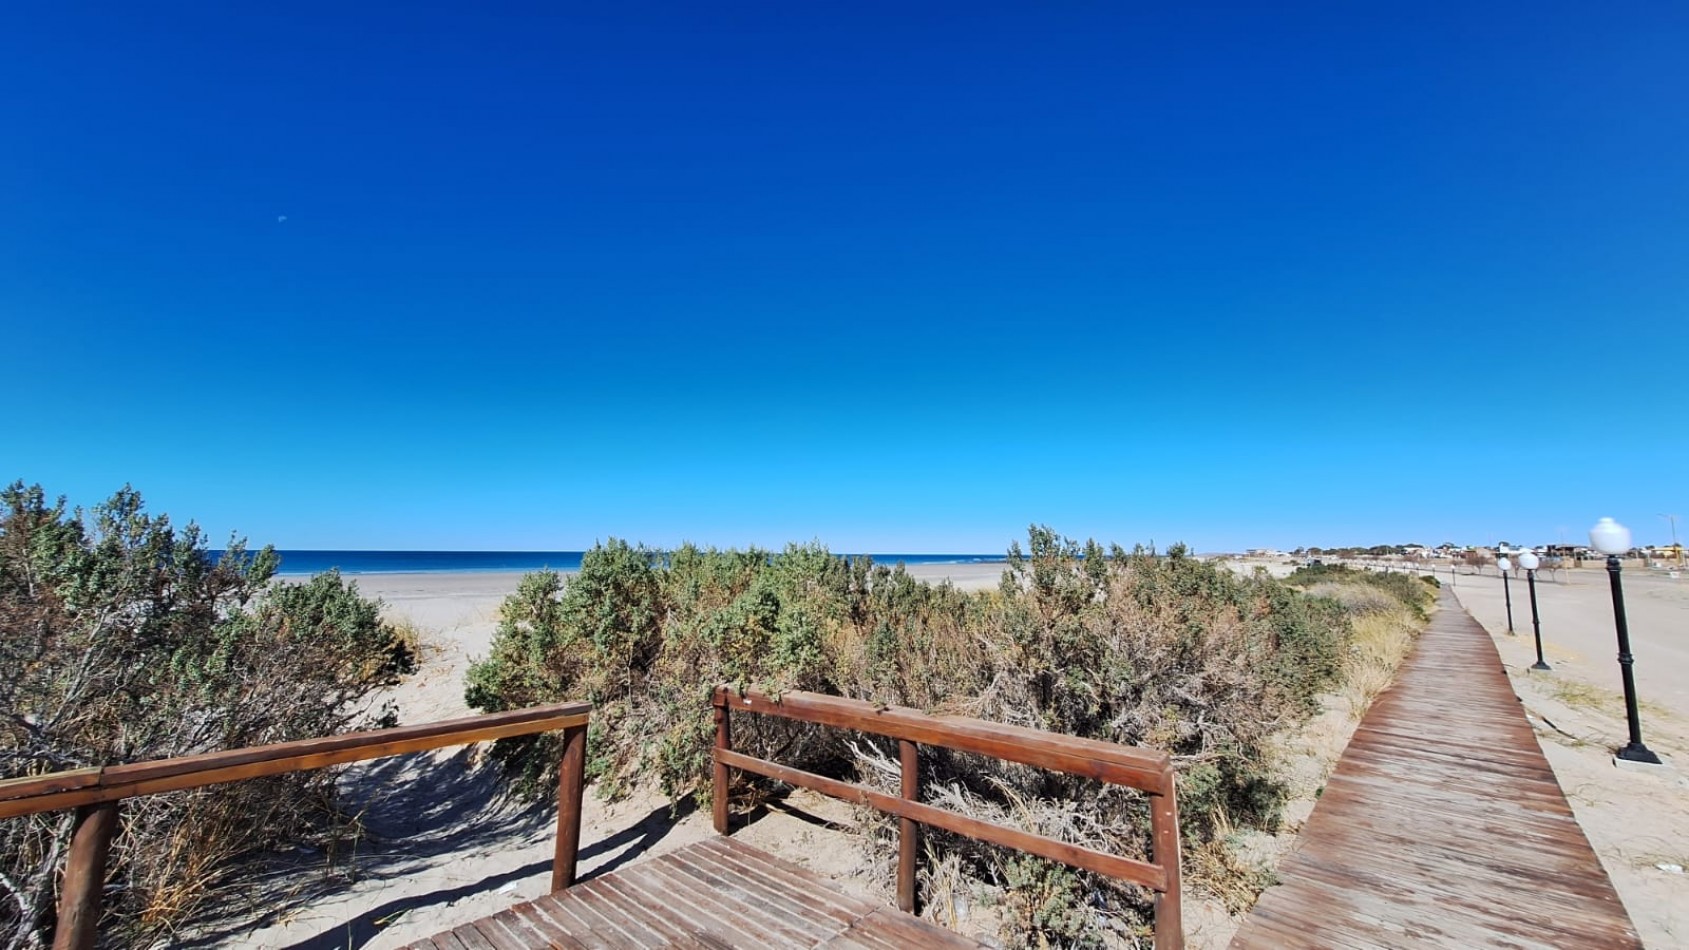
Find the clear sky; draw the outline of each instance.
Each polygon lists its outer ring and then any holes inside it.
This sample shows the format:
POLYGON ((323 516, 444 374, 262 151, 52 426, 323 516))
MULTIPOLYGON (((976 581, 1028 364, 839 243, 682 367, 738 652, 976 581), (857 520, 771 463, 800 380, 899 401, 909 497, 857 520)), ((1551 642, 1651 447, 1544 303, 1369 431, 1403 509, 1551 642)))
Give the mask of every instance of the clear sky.
POLYGON ((1666 539, 1665 512, 1689 516, 1689 5, 1671 4, 783 4, 487 3, 85 4, 26 0, 8 4, 0 39, 0 388, 8 413, 0 471, 88 504, 130 481, 158 511, 283 547, 575 549, 606 537, 728 546, 819 539, 838 551, 1000 551, 1031 522, 1123 544, 1185 540, 1201 550, 1274 545, 1576 539, 1603 514, 1631 523, 1640 543, 1666 539))

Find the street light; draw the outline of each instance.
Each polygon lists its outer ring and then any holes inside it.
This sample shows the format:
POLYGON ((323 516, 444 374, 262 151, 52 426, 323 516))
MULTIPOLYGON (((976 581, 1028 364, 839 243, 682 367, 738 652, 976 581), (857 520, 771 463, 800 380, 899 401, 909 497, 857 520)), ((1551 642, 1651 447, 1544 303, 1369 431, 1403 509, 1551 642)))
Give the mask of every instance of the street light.
POLYGON ((1534 582, 1534 574, 1540 563, 1540 559, 1534 552, 1527 550, 1518 557, 1519 565, 1526 570, 1537 656, 1537 661, 1530 669, 1540 671, 1551 671, 1551 667, 1544 660, 1539 617, 1534 582))
POLYGON ((1629 743, 1616 752, 1616 758, 1660 765, 1661 759, 1643 744, 1633 676, 1633 657, 1630 648, 1620 577, 1621 567, 1619 556, 1631 550, 1631 531, 1609 518, 1601 518, 1589 533, 1591 546, 1606 555, 1611 587, 1617 635, 1629 730, 1629 743))
POLYGON ((1514 628, 1513 619, 1511 608, 1509 573, 1512 566, 1507 556, 1502 556, 1496 561, 1504 583, 1504 595, 1506 604, 1507 626, 1507 634, 1516 635, 1514 628))

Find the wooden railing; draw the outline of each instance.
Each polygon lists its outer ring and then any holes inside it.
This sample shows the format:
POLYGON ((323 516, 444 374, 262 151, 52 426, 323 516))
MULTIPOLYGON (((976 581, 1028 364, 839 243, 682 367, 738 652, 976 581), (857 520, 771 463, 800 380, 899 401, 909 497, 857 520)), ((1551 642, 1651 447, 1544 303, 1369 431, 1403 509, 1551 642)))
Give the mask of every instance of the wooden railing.
POLYGON ((729 768, 741 769, 895 815, 899 820, 898 906, 905 912, 914 912, 919 825, 929 825, 1147 887, 1155 892, 1155 946, 1160 949, 1183 947, 1180 901, 1180 851, 1174 773, 1166 753, 966 718, 928 715, 914 710, 804 692, 785 692, 777 698, 755 690, 740 691, 723 685, 714 694, 716 733, 713 778, 714 826, 718 833, 727 834, 729 768), (1088 777, 1141 790, 1149 795, 1153 862, 1139 861, 980 820, 921 803, 918 748, 921 743, 1088 777), (900 744, 901 787, 898 795, 788 767, 732 750, 730 712, 734 710, 775 716, 895 738, 900 744))
POLYGON ((71 808, 78 809, 60 897, 54 950, 84 950, 93 947, 100 915, 100 900, 110 842, 117 827, 119 802, 126 798, 187 789, 509 737, 562 730, 564 743, 558 790, 559 816, 551 887, 554 892, 574 884, 580 828, 586 736, 591 704, 580 702, 537 707, 431 723, 100 768, 90 768, 0 782, 0 819, 71 808))

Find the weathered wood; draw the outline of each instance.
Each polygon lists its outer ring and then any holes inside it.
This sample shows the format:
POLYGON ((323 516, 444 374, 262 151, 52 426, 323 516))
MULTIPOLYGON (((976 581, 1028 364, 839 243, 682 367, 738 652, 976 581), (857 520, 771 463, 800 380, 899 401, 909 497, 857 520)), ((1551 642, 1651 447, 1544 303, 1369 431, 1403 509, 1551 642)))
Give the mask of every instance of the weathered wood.
POLYGON ((467 924, 456 928, 451 932, 469 950, 498 950, 487 940, 481 934, 475 924, 467 924))
POLYGON ((570 887, 575 880, 581 826, 587 729, 584 724, 567 726, 563 732, 564 750, 559 768, 558 815, 551 890, 558 891, 570 887))
POLYGON ((1181 881, 1181 850, 1177 806, 1176 784, 1171 784, 1166 794, 1151 796, 1149 801, 1152 841, 1152 858, 1165 872, 1169 886, 1154 896, 1154 937, 1156 950, 1171 950, 1183 947, 1181 881))
POLYGON ((97 766, 51 773, 40 776, 31 776, 0 780, 0 801, 84 788, 98 785, 101 771, 97 766))
MULTIPOLYGON (((59 906, 55 948, 92 948, 97 932, 106 858, 117 818, 118 802, 124 798, 184 789, 558 729, 564 730, 565 756, 560 775, 559 835, 553 881, 554 887, 572 882, 579 836, 581 791, 590 703, 567 703, 390 729, 363 732, 96 769, 82 769, 6 782, 0 790, 0 819, 74 807, 79 811, 59 906)), ((439 938, 447 946, 487 938, 471 934, 439 938)))
POLYGON ((119 806, 116 801, 83 807, 77 812, 60 898, 53 950, 91 950, 95 945, 102 908, 101 900, 110 845, 118 826, 119 806))
MULTIPOLYGON (((919 824, 911 818, 899 818, 899 857, 897 887, 898 908, 907 913, 916 913, 917 855, 919 844, 919 824)), ((901 792, 903 799, 917 803, 920 798, 918 744, 908 740, 899 740, 901 792)))
POLYGON ((926 824, 1155 889, 1157 947, 1183 946, 1179 881, 1180 867, 1174 773, 1166 753, 959 717, 929 715, 915 710, 802 692, 788 692, 776 697, 754 690, 739 691, 723 685, 713 695, 719 735, 713 762, 719 814, 716 829, 725 831, 725 793, 729 767, 746 770, 887 812, 899 818, 898 907, 907 913, 915 908, 920 824, 926 824), (1155 863, 1134 860, 944 811, 919 802, 918 745, 923 743, 1088 777, 1144 790, 1150 794, 1155 863), (900 794, 896 797, 862 786, 791 768, 733 751, 722 726, 733 708, 896 738, 900 744, 900 794))
POLYGON ((1170 760, 1164 752, 961 717, 930 715, 907 707, 887 706, 814 693, 790 692, 774 697, 754 689, 741 692, 724 685, 715 692, 716 707, 760 713, 855 730, 1021 763, 1137 788, 1153 794, 1165 794, 1171 786, 1170 760))
MULTIPOLYGON (((719 835, 729 833, 729 775, 727 766, 717 758, 713 765, 712 778, 712 816, 714 829, 719 835)), ((719 752, 731 750, 731 730, 730 713, 724 705, 718 703, 714 705, 715 734, 714 747, 719 752)))
POLYGON ((10 792, 14 797, 0 801, 0 819, 139 796, 324 767, 420 751, 585 725, 589 719, 590 703, 569 703, 383 730, 376 730, 140 763, 111 766, 99 771, 97 783, 89 784, 80 769, 74 774, 74 787, 60 789, 49 787, 66 773, 25 780, 38 785, 20 795, 15 785, 10 792))
POLYGON ((1282 884, 1265 891, 1232 943, 1233 948, 1517 946, 1636 949, 1639 937, 1567 803, 1508 679, 1490 636, 1445 591, 1436 615, 1389 690, 1382 694, 1357 729, 1292 851, 1276 872, 1282 884))
POLYGON ((932 806, 910 801, 863 786, 838 780, 729 751, 718 753, 718 762, 858 804, 870 806, 898 817, 911 819, 929 825, 1161 891, 1170 889, 1166 870, 1156 865, 1111 854, 967 817, 932 806))
MULTIPOLYGON (((639 862, 451 931, 467 943, 476 938, 499 950, 553 947, 607 949, 670 947, 716 950, 723 948, 829 948, 861 950, 904 950, 911 947, 979 950, 982 945, 915 917, 837 891, 831 881, 726 837, 699 842, 649 861, 639 862)), ((437 947, 439 938, 412 947, 437 947)))

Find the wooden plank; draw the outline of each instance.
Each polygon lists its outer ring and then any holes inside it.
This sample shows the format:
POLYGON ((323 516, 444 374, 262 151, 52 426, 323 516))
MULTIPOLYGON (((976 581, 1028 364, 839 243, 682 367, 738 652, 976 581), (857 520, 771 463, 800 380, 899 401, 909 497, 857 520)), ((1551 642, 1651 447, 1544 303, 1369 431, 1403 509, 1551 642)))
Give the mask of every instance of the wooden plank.
POLYGON ((536 910, 532 902, 526 902, 511 908, 511 912, 544 938, 551 947, 558 947, 564 950, 585 950, 586 944, 574 937, 566 930, 549 917, 536 910))
POLYGON ((566 891, 531 901, 528 906, 539 916, 589 950, 610 950, 615 946, 606 935, 594 929, 595 916, 579 908, 577 902, 569 899, 570 893, 566 891))
POLYGON ((497 950, 534 950, 535 942, 525 928, 518 928, 514 931, 505 922, 510 913, 506 911, 476 922, 476 930, 497 950))
POLYGON ((691 923, 671 913, 667 903, 660 901, 650 901, 634 889, 618 879, 614 873, 593 881, 594 890, 623 917, 638 919, 647 929, 652 931, 663 946, 698 948, 707 946, 695 937, 691 923))
POLYGON ((424 950, 467 950, 464 944, 455 935, 448 931, 444 933, 435 935, 431 940, 419 942, 410 946, 424 950))
POLYGON ((0 800, 30 797, 45 794, 95 786, 99 783, 101 769, 96 766, 32 776, 7 779, 0 779, 0 800))
POLYGON ((694 950, 720 950, 731 947, 760 948, 830 947, 839 950, 902 950, 907 947, 976 948, 983 946, 928 922, 837 891, 821 876, 725 837, 717 837, 511 908, 412 946, 452 948, 461 940, 464 950, 509 950, 546 947, 576 948, 682 947, 694 950))
POLYGON ((774 945, 768 922, 759 919, 730 894, 718 894, 693 882, 670 862, 659 859, 626 869, 618 875, 631 882, 637 882, 643 890, 675 905, 675 912, 685 915, 686 919, 708 921, 708 931, 730 946, 745 946, 774 945))
POLYGON ((848 933, 859 940, 866 937, 901 947, 977 948, 981 946, 978 942, 966 938, 909 915, 883 908, 877 908, 857 922, 848 933))
POLYGON ((569 910, 578 912, 582 919, 591 921, 593 931, 603 936, 618 946, 652 946, 659 936, 639 918, 628 918, 612 903, 605 900, 597 886, 582 888, 568 905, 569 910))
POLYGON ((516 913, 514 907, 493 915, 489 921, 500 926, 508 933, 513 946, 522 950, 531 950, 550 947, 551 942, 547 936, 528 921, 516 913))
POLYGON ((1335 946, 1442 947, 1640 947, 1636 932, 1566 801, 1507 678, 1489 635, 1444 592, 1437 614, 1392 686, 1376 702, 1349 743, 1292 852, 1276 871, 1283 884, 1266 890, 1232 942, 1234 949, 1335 946))
POLYGON ((754 926, 765 941, 790 946, 810 946, 835 934, 840 930, 827 922, 819 924, 810 919, 792 914, 790 904, 776 899, 769 891, 746 883, 742 878, 713 869, 705 862, 697 863, 686 860, 684 850, 666 856, 665 866, 672 873, 665 879, 669 886, 690 890, 704 900, 716 900, 732 908, 742 926, 754 926))
MULTIPOLYGON (((318 768, 395 755, 585 725, 589 719, 590 703, 569 703, 383 730, 370 731, 109 767, 100 771, 97 784, 88 785, 83 777, 74 778, 75 787, 0 800, 0 819, 145 795, 318 768)), ((56 776, 44 776, 31 782, 51 780, 56 776)))
POLYGON ((480 932, 475 922, 455 927, 451 932, 469 950, 500 950, 490 943, 480 932))
POLYGON ((641 867, 637 866, 615 873, 618 883, 644 899, 646 906, 663 908, 664 915, 681 921, 697 941, 711 947, 753 945, 746 942, 759 939, 753 934, 740 930, 732 914, 716 903, 700 908, 694 907, 684 898, 668 891, 656 877, 639 872, 641 867))
POLYGON ((692 875, 718 888, 731 888, 734 893, 745 895, 749 903, 773 913, 795 929, 802 929, 819 938, 840 933, 856 915, 834 915, 829 908, 808 900, 797 880, 784 875, 773 865, 766 865, 764 870, 751 870, 736 862, 703 853, 696 849, 685 849, 674 856, 676 862, 692 875))
POLYGON ((959 815, 942 809, 892 796, 867 787, 764 761, 736 752, 717 752, 718 760, 729 765, 855 803, 873 807, 901 818, 908 818, 936 827, 1161 891, 1167 890, 1167 875, 1162 867, 959 815))
POLYGON ((738 870, 741 874, 804 903, 812 912, 845 926, 874 908, 870 903, 833 891, 831 882, 801 877, 769 861, 745 857, 741 851, 710 847, 715 842, 706 842, 694 848, 695 853, 738 870))
POLYGON ((1136 788, 1163 795, 1170 789, 1171 762, 1164 752, 962 717, 929 715, 907 707, 886 706, 820 694, 792 691, 774 697, 754 689, 741 692, 725 685, 716 690, 714 702, 721 708, 760 713, 855 730, 1012 761, 1136 788))

